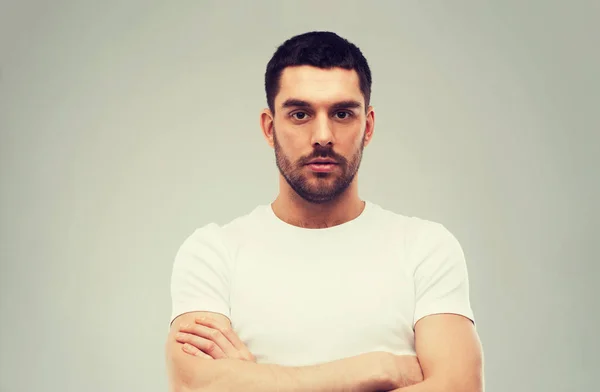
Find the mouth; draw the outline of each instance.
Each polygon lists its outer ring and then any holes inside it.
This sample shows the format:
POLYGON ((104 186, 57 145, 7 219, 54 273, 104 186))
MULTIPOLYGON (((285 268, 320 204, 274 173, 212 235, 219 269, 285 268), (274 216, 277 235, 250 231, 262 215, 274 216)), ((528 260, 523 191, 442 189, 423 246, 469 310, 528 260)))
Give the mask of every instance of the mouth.
POLYGON ((308 161, 309 166, 311 164, 337 164, 337 162, 335 160, 331 159, 316 159, 309 162, 308 161))
POLYGON ((329 172, 334 170, 338 164, 333 162, 313 162, 306 165, 313 171, 316 172, 329 172))

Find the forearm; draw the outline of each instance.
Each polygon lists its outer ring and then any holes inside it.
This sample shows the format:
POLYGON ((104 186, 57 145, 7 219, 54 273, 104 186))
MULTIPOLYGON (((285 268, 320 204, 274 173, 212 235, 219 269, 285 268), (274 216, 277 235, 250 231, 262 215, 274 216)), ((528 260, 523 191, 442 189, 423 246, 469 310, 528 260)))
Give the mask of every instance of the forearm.
POLYGON ((395 389, 388 391, 389 392, 451 392, 451 390, 442 389, 436 384, 431 380, 424 380, 423 382, 416 384, 395 389))
MULTIPOLYGON (((195 358, 193 375, 189 372, 183 373, 184 377, 176 377, 172 384, 175 391, 186 392, 222 391, 271 392, 337 392, 369 392, 390 389, 390 384, 383 371, 378 371, 378 366, 368 366, 365 356, 358 356, 313 366, 299 367, 286 367, 277 365, 257 364, 252 362, 228 359, 218 360, 207 360, 195 358)), ((189 362, 186 367, 191 370, 189 362)))
POLYGON ((452 382, 448 380, 444 381, 431 378, 417 384, 391 390, 387 392, 483 392, 483 385, 479 382, 469 382, 464 380, 461 382, 458 381, 452 382))

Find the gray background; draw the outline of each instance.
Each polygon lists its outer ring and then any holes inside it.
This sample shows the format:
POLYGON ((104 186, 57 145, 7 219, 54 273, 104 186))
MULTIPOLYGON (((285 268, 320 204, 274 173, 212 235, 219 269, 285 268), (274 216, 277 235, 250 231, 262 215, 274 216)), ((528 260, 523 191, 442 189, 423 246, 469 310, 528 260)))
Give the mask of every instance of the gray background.
POLYGON ((599 368, 597 289, 598 268, 599 132, 600 6, 598 1, 367 1, 229 2, 71 1, 3 1, 0 10, 0 234, 1 282, 0 391, 166 391, 163 349, 170 312, 169 281, 174 253, 193 229, 212 221, 224 223, 276 198, 277 174, 273 153, 261 136, 258 114, 265 105, 263 78, 265 66, 277 46, 292 35, 316 29, 333 30, 362 47, 374 74, 373 99, 377 119, 373 143, 366 149, 360 173, 361 196, 396 212, 442 222, 455 234, 464 247, 470 272, 472 302, 484 347, 487 391, 595 391, 591 370, 599 368))

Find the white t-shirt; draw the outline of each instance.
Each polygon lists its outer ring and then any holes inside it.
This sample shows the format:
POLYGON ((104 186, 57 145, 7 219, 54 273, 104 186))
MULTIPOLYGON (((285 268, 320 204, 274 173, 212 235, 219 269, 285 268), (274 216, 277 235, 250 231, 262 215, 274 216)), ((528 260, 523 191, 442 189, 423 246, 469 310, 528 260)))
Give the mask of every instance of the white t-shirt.
POLYGON ((235 331, 259 362, 291 366, 312 365, 373 351, 385 351, 397 354, 415 355, 414 325, 423 316, 440 313, 455 313, 474 320, 469 298, 469 283, 463 251, 454 236, 441 224, 388 211, 366 200, 365 210, 356 219, 337 226, 323 229, 305 229, 285 223, 274 214, 270 204, 258 206, 250 213, 221 226, 212 223, 195 230, 183 243, 175 257, 171 283, 172 311, 171 322, 181 314, 194 311, 209 311, 223 314, 229 318, 235 331))

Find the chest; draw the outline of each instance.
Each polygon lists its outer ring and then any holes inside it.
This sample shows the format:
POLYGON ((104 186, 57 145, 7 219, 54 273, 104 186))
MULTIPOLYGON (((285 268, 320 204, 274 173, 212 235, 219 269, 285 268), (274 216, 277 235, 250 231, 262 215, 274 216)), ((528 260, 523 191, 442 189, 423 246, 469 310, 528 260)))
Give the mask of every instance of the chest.
POLYGON ((400 254, 392 249, 330 249, 326 252, 314 252, 307 248, 294 252, 287 249, 265 249, 258 246, 248 246, 239 253, 232 282, 230 302, 233 327, 259 361, 289 365, 313 364, 378 350, 400 353, 414 353, 412 322, 414 311, 414 285, 400 254))

